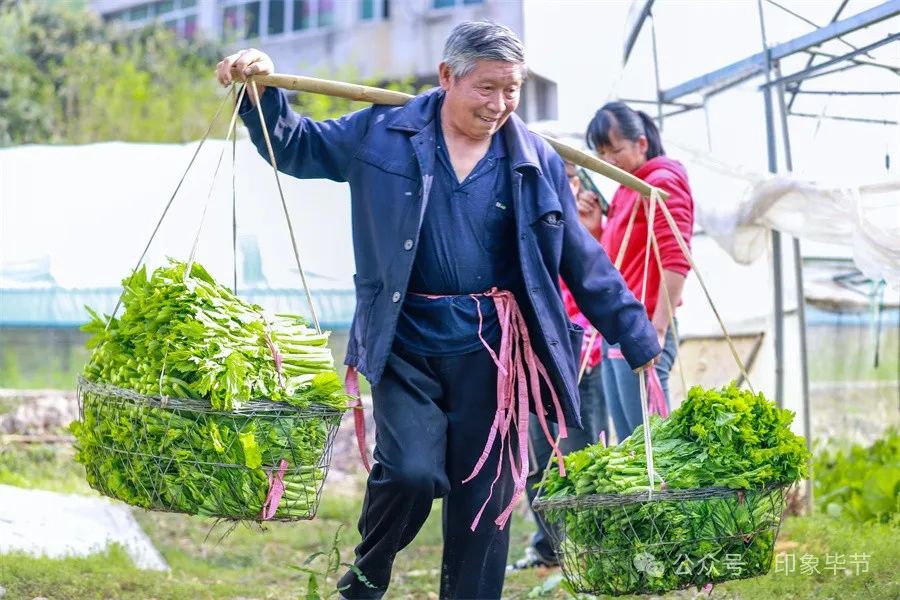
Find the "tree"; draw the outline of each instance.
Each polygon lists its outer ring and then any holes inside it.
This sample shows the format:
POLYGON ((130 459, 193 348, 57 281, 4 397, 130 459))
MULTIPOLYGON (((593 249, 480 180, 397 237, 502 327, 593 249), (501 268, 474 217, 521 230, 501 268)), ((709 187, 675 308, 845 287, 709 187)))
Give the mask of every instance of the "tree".
MULTIPOLYGON (((201 137, 224 95, 211 75, 222 52, 215 44, 181 40, 158 23, 137 31, 127 31, 112 24, 104 24, 97 16, 74 4, 34 0, 0 1, 0 60, 6 67, 0 74, 0 145, 31 143, 83 143, 112 140, 160 142, 182 142, 201 137)), ((217 133, 224 135, 224 123, 217 133)))

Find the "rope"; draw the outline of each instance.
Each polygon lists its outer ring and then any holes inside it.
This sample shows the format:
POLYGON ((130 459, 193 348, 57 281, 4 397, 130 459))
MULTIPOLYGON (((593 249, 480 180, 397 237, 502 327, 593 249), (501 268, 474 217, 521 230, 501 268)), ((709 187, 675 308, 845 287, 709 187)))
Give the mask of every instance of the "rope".
MULTIPOLYGON (((628 222, 622 244, 617 255, 614 265, 617 271, 619 270, 624 259, 624 252, 630 240, 637 214, 638 202, 635 202, 628 222)), ((549 469, 555 455, 551 452, 549 459, 545 468, 537 491, 536 498, 540 496, 549 469)), ((580 366, 577 383, 580 384, 586 371, 590 353, 586 352, 580 366)), ((592 348, 599 333, 595 327, 589 339, 588 348, 592 348)), ((557 435, 556 443, 557 447, 562 436, 557 435)), ((564 459, 560 457, 561 462, 564 459)))
MULTIPOLYGON (((652 498, 654 483, 654 476, 652 438, 650 430, 649 413, 649 399, 647 391, 647 383, 646 379, 649 375, 648 370, 656 368, 652 365, 638 372, 645 452, 649 485, 648 490, 648 499, 652 498)), ((644 267, 641 296, 641 304, 646 305, 646 289, 653 236, 656 208, 661 202, 657 188, 652 188, 649 203, 649 213, 647 221, 647 241, 645 249, 644 267)), ((665 283, 662 277, 662 271, 660 271, 660 285, 665 289, 665 283)))
POLYGON ((751 392, 756 393, 751 383, 744 364, 739 355, 720 315, 714 303, 707 287, 690 251, 687 246, 682 235, 665 203, 660 203, 660 207, 669 225, 673 232, 681 250, 696 275, 699 282, 724 335, 729 346, 731 352, 751 392))
MULTIPOLYGON (((223 100, 218 107, 208 128, 201 139, 194 153, 164 209, 145 247, 133 269, 130 277, 133 277, 143 261, 155 236, 158 232, 161 225, 165 217, 184 181, 200 150, 205 142, 208 138, 222 110, 229 98, 227 93, 223 100)), ((117 312, 121 305, 125 290, 123 285, 123 289, 119 296, 117 302, 106 324, 106 329, 108 330, 117 312)))
POLYGON ((672 304, 669 292, 662 279, 663 268, 661 258, 655 233, 654 231, 650 231, 656 262, 660 273, 661 283, 669 313, 669 326, 672 330, 676 348, 676 356, 682 386, 683 396, 687 398, 687 388, 683 366, 681 358, 681 353, 677 351, 680 347, 680 337, 674 322, 674 308, 672 304))
POLYGON ((253 97, 259 116, 265 141, 280 197, 287 223, 293 251, 311 313, 316 332, 321 334, 321 329, 311 294, 301 262, 298 246, 289 212, 280 180, 275 157, 261 105, 258 90, 255 81, 251 79, 250 84, 253 97))
MULTIPOLYGON (((233 263, 233 292, 237 296, 237 221, 236 198, 236 154, 237 134, 232 139, 232 229, 233 263)), ((241 102, 233 92, 236 105, 240 105, 241 102)), ((247 86, 242 86, 241 95, 245 92, 247 86)))
POLYGON ((184 275, 184 281, 188 280, 199 244, 199 241, 203 228, 208 209, 211 201, 218 173, 229 141, 235 133, 236 120, 239 112, 240 104, 244 96, 245 87, 243 87, 233 109, 225 141, 226 143, 221 150, 211 181, 206 201, 205 201, 199 225, 194 240, 188 260, 184 275))

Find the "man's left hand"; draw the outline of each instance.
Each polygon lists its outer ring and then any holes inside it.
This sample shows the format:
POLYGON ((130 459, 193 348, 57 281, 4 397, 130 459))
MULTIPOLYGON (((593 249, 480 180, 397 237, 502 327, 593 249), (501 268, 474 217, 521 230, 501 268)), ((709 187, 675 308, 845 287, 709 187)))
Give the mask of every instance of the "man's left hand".
POLYGON ((634 373, 641 373, 644 371, 653 367, 658 363, 660 359, 661 353, 660 353, 644 365, 633 370, 634 373))

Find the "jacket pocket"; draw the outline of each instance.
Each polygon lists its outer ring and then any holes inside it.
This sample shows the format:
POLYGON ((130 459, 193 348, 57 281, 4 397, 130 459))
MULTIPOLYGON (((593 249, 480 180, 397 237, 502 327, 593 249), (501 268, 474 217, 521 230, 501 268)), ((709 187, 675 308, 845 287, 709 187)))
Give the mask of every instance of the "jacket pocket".
POLYGON ((548 211, 540 216, 533 224, 532 226, 539 249, 546 264, 558 265, 561 259, 565 225, 560 211, 548 211))
POLYGON ((356 299, 356 306, 352 328, 353 339, 356 343, 359 352, 365 351, 368 331, 375 305, 375 301, 383 286, 379 280, 363 278, 354 274, 354 279, 356 299))
POLYGON ((413 155, 406 156, 404 153, 396 154, 398 153, 383 150, 379 151, 371 147, 363 146, 358 149, 354 156, 355 159, 369 166, 374 167, 384 172, 404 177, 412 180, 418 182, 420 178, 418 164, 413 155))

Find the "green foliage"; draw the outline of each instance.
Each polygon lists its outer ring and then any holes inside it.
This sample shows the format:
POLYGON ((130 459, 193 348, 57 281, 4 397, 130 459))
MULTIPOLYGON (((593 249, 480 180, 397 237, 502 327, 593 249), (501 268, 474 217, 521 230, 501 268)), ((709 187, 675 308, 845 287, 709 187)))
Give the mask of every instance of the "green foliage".
MULTIPOLYGON (((794 415, 791 411, 780 409, 762 395, 741 390, 733 384, 719 390, 705 390, 697 386, 692 388, 683 404, 665 420, 652 414, 650 422, 655 470, 669 489, 689 489, 716 485, 744 489, 776 482, 791 483, 806 477, 806 465, 809 455, 803 438, 794 434, 790 428, 794 415)), ((625 493, 646 490, 649 486, 642 424, 631 435, 616 446, 607 447, 597 444, 566 456, 565 463, 568 477, 562 478, 554 467, 549 473, 544 488, 547 496, 601 493, 625 493)), ((656 490, 663 485, 657 477, 656 490)))
POLYGON ((182 142, 201 137, 222 96, 211 74, 221 52, 214 44, 181 40, 158 23, 137 31, 128 31, 104 23, 94 14, 74 3, 24 0, 0 3, 0 60, 6 67, 0 75, 0 146, 29 143, 84 143, 111 140, 159 142, 182 142))
MULTIPOLYGON (((790 484, 805 476, 808 453, 803 439, 789 430, 794 413, 779 409, 762 395, 740 390, 733 384, 717 391, 693 387, 683 405, 666 420, 653 415, 650 421, 657 489, 690 489, 723 486, 745 491, 709 499, 632 501, 614 505, 552 509, 547 514, 551 520, 564 522, 566 539, 562 550, 563 560, 571 561, 585 588, 606 593, 661 592, 690 585, 765 574, 771 566, 775 532, 780 521, 783 502, 783 490, 770 484, 790 484), (740 560, 739 569, 730 568, 740 560)), ((632 494, 649 489, 643 425, 617 446, 607 447, 598 444, 565 457, 567 478, 551 468, 544 489, 549 498, 595 494, 632 494)))
POLYGON ((306 519, 314 513, 325 471, 321 464, 331 428, 339 423, 339 412, 329 416, 304 414, 293 411, 268 411, 252 416, 234 411, 250 400, 264 398, 307 408, 314 402, 342 411, 347 403, 327 345, 328 333, 316 333, 299 316, 265 314, 261 307, 245 302, 217 283, 201 265, 194 263, 187 275, 187 265, 174 260, 148 277, 144 267, 123 281, 123 316, 119 319, 102 318, 91 311, 92 321, 83 328, 95 335, 87 343, 94 350, 84 372, 87 379, 163 399, 159 406, 149 402, 128 401, 87 388, 82 395, 82 420, 71 424, 78 443, 76 460, 85 465, 91 487, 133 505, 202 515, 257 519, 273 484, 272 473, 282 469, 283 495, 275 516, 306 519), (186 410, 168 405, 170 397, 203 401, 198 409, 186 410))
POLYGON ((816 455, 813 469, 815 480, 815 501, 828 515, 863 523, 879 522, 884 523, 900 523, 900 431, 895 427, 889 429, 884 436, 869 447, 859 445, 822 452, 816 455))
POLYGON ((58 492, 88 494, 92 493, 85 481, 83 469, 73 459, 73 452, 71 446, 59 444, 50 445, 34 444, 0 444, 0 484, 10 485, 23 488, 48 490, 58 492))
MULTIPOLYGON (((292 100, 293 107, 301 114, 316 120, 332 119, 368 107, 371 103, 359 102, 319 94, 301 93, 295 95, 292 100)), ((333 73, 322 71, 316 72, 315 77, 356 83, 362 85, 380 87, 409 94, 417 94, 429 87, 423 86, 417 89, 410 78, 398 81, 385 82, 376 78, 365 79, 360 77, 358 70, 352 67, 344 67, 333 73)))
POLYGON ((300 316, 267 314, 260 306, 247 303, 216 282, 200 264, 193 263, 190 276, 185 276, 186 264, 171 259, 169 267, 160 267, 148 278, 145 266, 123 281, 123 315, 111 322, 88 309, 93 319, 82 329, 95 335, 87 342, 93 353, 84 373, 87 379, 126 388, 144 394, 208 400, 213 409, 229 411, 252 399, 263 398, 306 407, 313 401, 338 409, 346 409, 346 400, 334 367, 333 357, 327 345, 329 332, 316 333, 300 316))
POLYGON ((369 581, 358 567, 353 564, 341 561, 340 537, 343 524, 336 531, 330 547, 326 550, 313 553, 299 566, 293 567, 308 576, 306 593, 302 596, 304 600, 323 600, 339 595, 346 587, 336 588, 335 581, 343 569, 348 569, 354 572, 360 581, 371 589, 376 588, 369 581), (318 568, 313 567, 320 564, 318 568), (322 585, 326 586, 324 591, 322 585))

